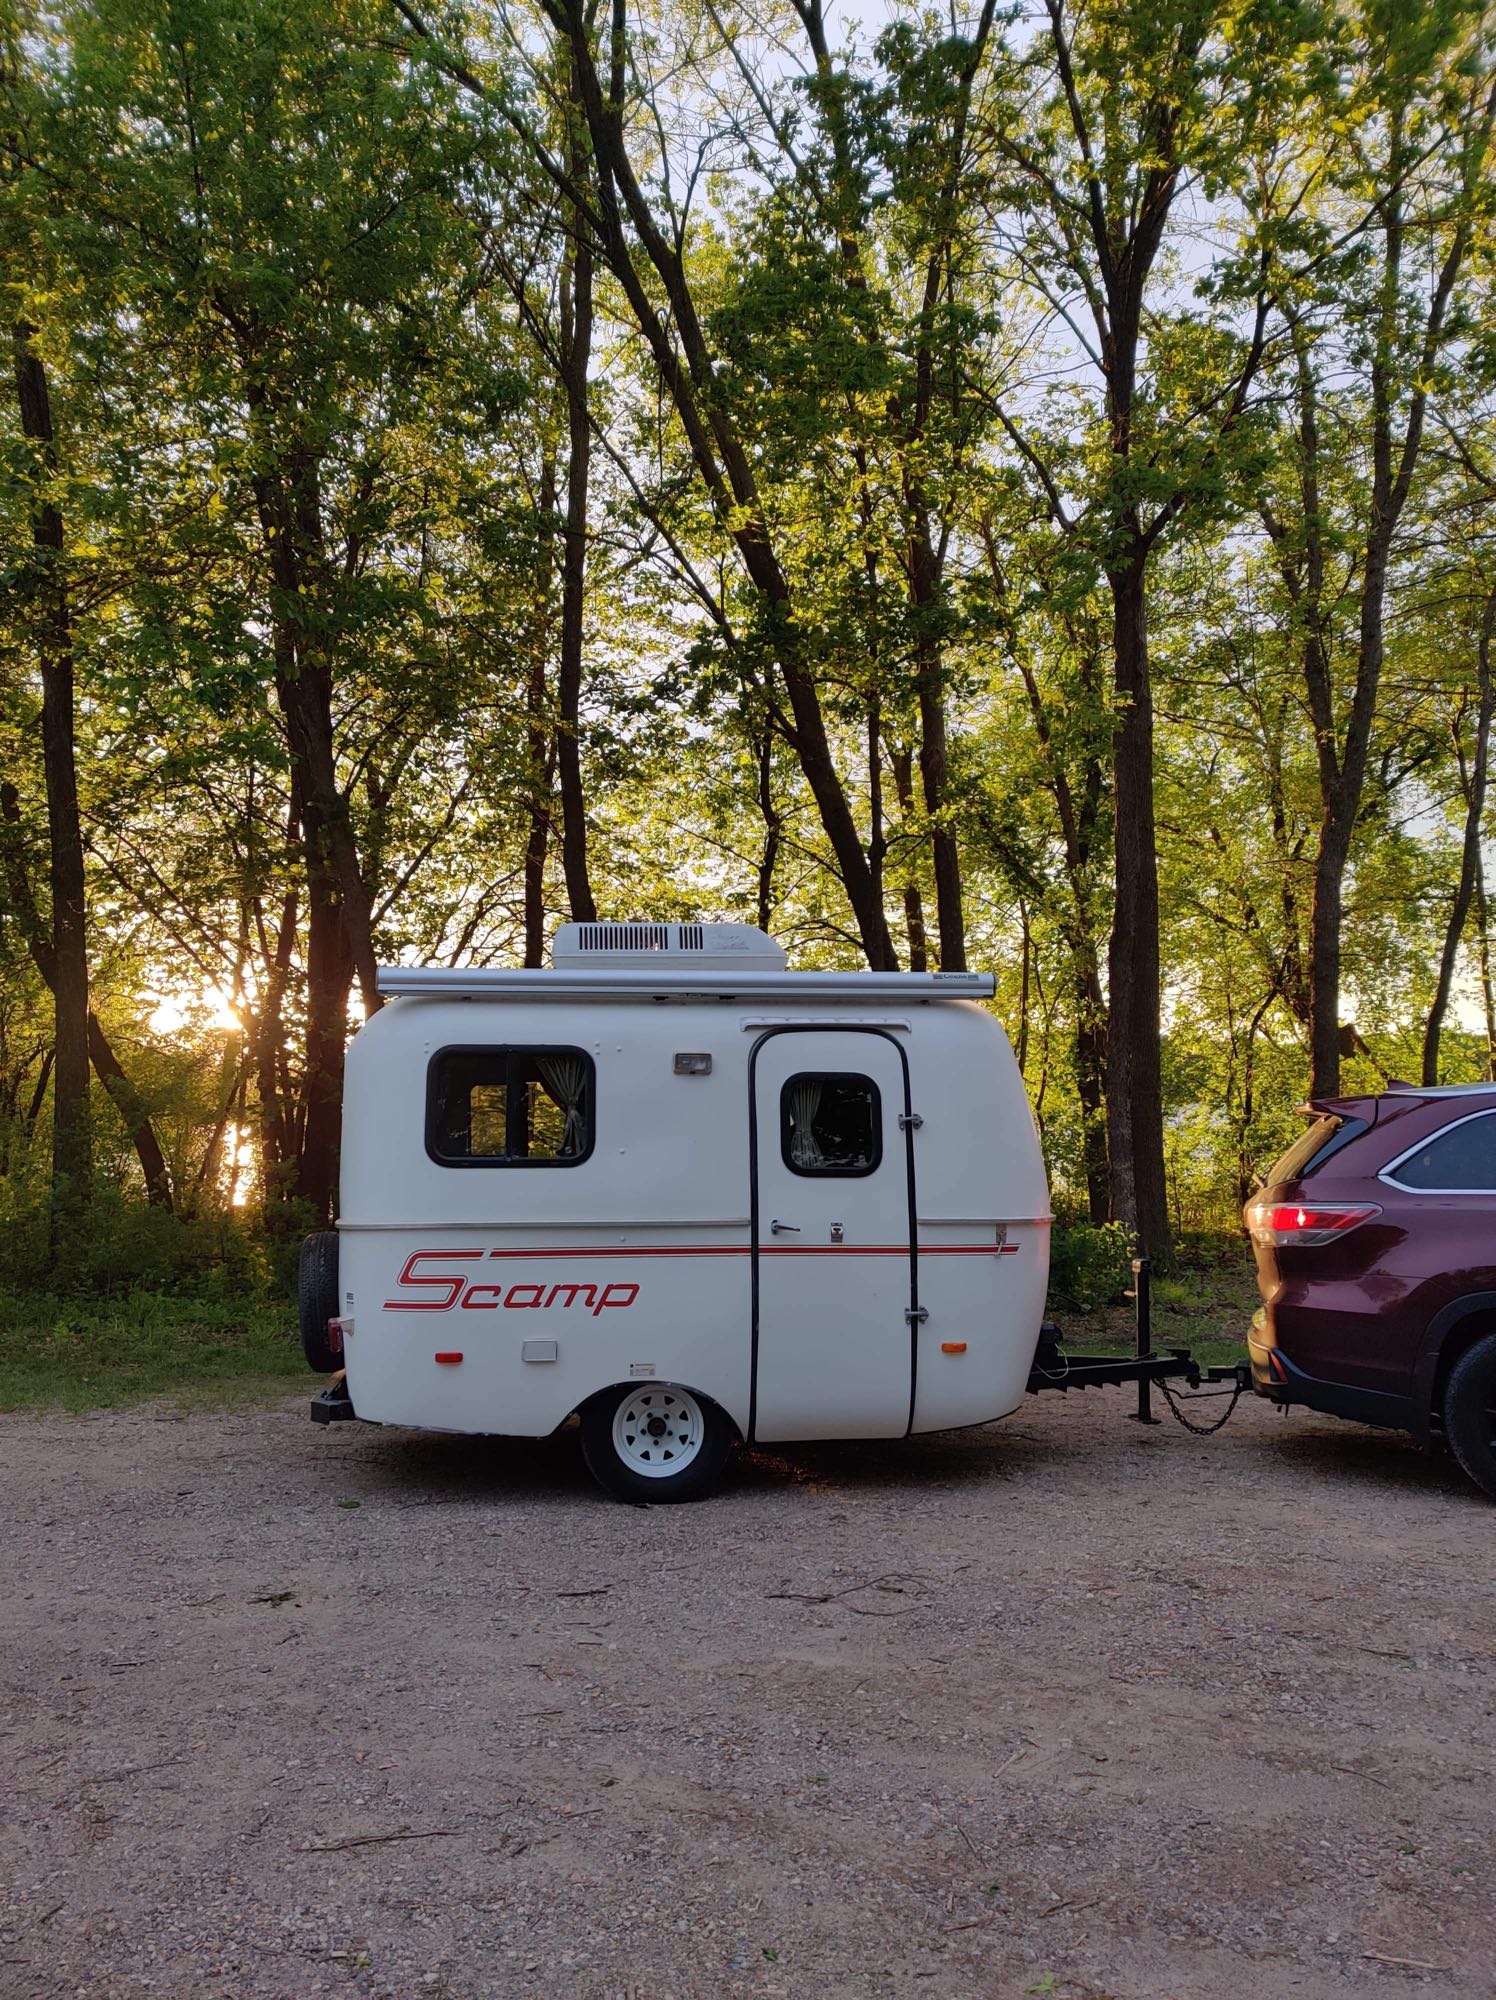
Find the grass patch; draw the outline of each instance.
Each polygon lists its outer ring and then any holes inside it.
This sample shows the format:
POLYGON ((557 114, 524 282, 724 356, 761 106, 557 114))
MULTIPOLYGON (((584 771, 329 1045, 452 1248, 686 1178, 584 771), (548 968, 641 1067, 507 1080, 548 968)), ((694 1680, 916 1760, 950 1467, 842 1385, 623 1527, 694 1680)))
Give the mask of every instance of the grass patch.
MULTIPOLYGON (((1246 1331, 1260 1300, 1249 1252, 1236 1262, 1212 1262, 1183 1270, 1171 1279, 1156 1278, 1152 1287, 1152 1342, 1156 1352, 1186 1346, 1203 1365, 1225 1365, 1246 1359, 1246 1331)), ((1068 1351, 1126 1355, 1135 1351, 1135 1311, 1130 1303, 1108 1305, 1104 1310, 1088 1313, 1068 1312, 1058 1305, 1053 1312, 1068 1351)))
POLYGON ((315 1384, 300 1352, 294 1309, 281 1299, 206 1300, 144 1292, 103 1299, 32 1293, 0 1293, 0 1410, 52 1405, 76 1411, 163 1397, 189 1403, 261 1400, 315 1384))

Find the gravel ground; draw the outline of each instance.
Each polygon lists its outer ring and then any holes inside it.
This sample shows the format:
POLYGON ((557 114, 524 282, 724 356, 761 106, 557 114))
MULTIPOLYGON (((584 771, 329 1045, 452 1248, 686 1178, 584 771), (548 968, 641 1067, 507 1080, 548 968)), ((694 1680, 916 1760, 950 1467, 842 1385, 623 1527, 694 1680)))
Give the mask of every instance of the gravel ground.
POLYGON ((0 1994, 222 2000, 519 1996, 1106 1996, 1181 2000, 1496 1995, 1494 1514, 1446 1465, 1399 1439, 1247 1402, 1217 1439, 1129 1424, 1126 1391, 1033 1400, 1007 1424, 922 1442, 739 1456, 717 1498, 696 1507, 628 1509, 594 1495, 572 1435, 520 1446, 307 1423, 304 1403, 215 1417, 165 1411, 3 1418, 0 1756, 11 1781, 0 1839, 0 1994))

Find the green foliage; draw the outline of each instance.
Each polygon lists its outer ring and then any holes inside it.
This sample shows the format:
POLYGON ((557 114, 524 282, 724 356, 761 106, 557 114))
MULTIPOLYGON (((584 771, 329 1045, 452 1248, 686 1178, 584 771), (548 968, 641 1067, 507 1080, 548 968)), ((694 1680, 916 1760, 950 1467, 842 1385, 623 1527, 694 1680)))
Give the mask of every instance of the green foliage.
POLYGON ((1057 1218, 1051 1239, 1050 1298, 1052 1310, 1096 1313, 1119 1302, 1131 1283, 1131 1247, 1125 1231, 1113 1223, 1099 1228, 1079 1219, 1067 1220, 1057 1218))
POLYGON ((280 1300, 171 1297, 142 1289, 124 1292, 104 1304, 75 1296, 0 1290, 0 1410, 52 1404, 78 1410, 134 1402, 151 1396, 191 1405, 290 1394, 310 1382, 287 1308, 280 1300))
POLYGON ((142 1204, 130 1188, 98 1182, 89 1197, 89 1229, 64 1270, 55 1262, 48 1235, 45 1177, 38 1169, 0 1179, 0 1286, 23 1288, 51 1286, 61 1293, 113 1296, 134 1291, 188 1297, 208 1302, 288 1295, 287 1251, 265 1236, 256 1215, 216 1208, 196 1217, 183 1217, 142 1204))

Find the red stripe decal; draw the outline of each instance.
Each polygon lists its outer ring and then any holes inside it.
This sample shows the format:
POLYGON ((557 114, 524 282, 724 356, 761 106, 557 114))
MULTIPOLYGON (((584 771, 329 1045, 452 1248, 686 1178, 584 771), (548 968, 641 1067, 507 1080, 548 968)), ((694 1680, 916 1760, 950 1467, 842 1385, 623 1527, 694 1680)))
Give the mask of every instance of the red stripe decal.
MULTIPOLYGON (((752 1244, 738 1245, 662 1246, 578 1246, 557 1248, 495 1249, 486 1253, 490 1259, 612 1258, 750 1256, 752 1244)), ((909 1244, 842 1244, 836 1245, 759 1245, 761 1256, 819 1255, 869 1255, 908 1256, 909 1244)), ((916 1243, 919 1254, 927 1256, 986 1256, 1018 1254, 1018 1244, 937 1245, 916 1243)), ((468 1251, 428 1252, 431 1256, 475 1254, 468 1251)))

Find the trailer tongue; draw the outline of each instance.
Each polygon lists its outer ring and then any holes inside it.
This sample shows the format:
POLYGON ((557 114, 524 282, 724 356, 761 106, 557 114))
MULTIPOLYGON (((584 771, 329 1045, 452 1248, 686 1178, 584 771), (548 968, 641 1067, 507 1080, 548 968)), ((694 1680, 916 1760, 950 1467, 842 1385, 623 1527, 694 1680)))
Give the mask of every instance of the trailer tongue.
POLYGON ((1067 1354, 1056 1322, 1045 1320, 1027 1385, 1029 1393, 1137 1384, 1138 1402, 1131 1419, 1146 1425, 1162 1421, 1152 1411, 1151 1391, 1157 1383, 1177 1421, 1199 1435, 1221 1428, 1233 1412, 1239 1395, 1251 1387, 1250 1366, 1247 1362, 1202 1368, 1187 1348, 1171 1348, 1161 1353, 1153 1351, 1151 1324, 1151 1275, 1149 1259, 1133 1259, 1136 1344, 1133 1356, 1067 1354), (1203 1400, 1217 1394, 1231 1397, 1226 1410, 1215 1422, 1201 1427, 1188 1420, 1169 1385, 1176 1381, 1203 1400), (1229 1388, 1202 1387, 1229 1383, 1229 1388))

